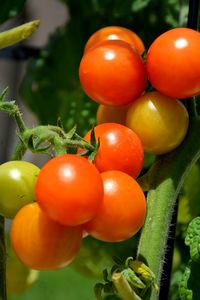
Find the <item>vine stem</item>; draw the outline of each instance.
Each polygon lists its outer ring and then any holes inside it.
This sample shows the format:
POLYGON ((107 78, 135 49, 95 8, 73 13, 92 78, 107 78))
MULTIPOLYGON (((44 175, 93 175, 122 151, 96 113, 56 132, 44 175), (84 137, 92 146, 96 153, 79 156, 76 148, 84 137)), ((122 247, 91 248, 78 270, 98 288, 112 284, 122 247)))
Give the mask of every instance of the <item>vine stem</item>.
MULTIPOLYGON (((146 175, 148 178, 149 184, 151 188, 148 194, 147 201, 148 206, 146 220, 142 232, 139 244, 137 256, 138 259, 144 261, 150 268, 156 277, 157 285, 160 286, 161 277, 163 270, 163 266, 166 249, 166 245, 172 217, 177 198, 185 178, 193 164, 197 161, 200 156, 200 142, 199 137, 200 119, 196 120, 191 120, 190 125, 190 129, 186 138, 182 145, 177 149, 167 155, 164 155, 157 159, 155 163, 146 175)), ((157 292, 153 290, 150 298, 144 297, 146 299, 156 300, 159 296, 157 292)))

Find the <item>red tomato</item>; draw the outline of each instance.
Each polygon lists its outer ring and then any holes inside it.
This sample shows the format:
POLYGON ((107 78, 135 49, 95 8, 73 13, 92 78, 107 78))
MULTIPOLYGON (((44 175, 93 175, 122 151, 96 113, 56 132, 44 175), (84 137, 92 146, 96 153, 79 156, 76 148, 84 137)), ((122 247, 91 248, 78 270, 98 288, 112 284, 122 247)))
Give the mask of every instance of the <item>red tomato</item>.
POLYGON ((129 105, 117 107, 115 106, 110 106, 102 105, 103 104, 99 105, 97 112, 96 117, 97 124, 108 123, 116 123, 124 125, 126 124, 126 116, 129 105))
POLYGON ((144 195, 142 190, 138 184, 133 178, 126 174, 122 172, 118 171, 108 171, 101 174, 103 179, 104 187, 104 200, 100 207, 96 216, 89 222, 84 225, 85 230, 92 236, 100 240, 110 242, 119 242, 127 239, 133 236, 141 227, 143 225, 146 213, 146 203, 144 195))
POLYGON ((82 86, 87 95, 95 101, 101 104, 113 106, 120 106, 125 105, 135 100, 143 91, 146 85, 146 73, 144 64, 139 54, 132 46, 125 42, 117 40, 112 41, 104 41, 90 49, 82 58, 79 69, 79 75, 82 86))
MULTIPOLYGON (((125 126, 119 124, 113 123, 103 123, 105 124, 97 125, 94 129, 96 138, 100 138, 100 146, 97 154, 95 158, 94 162, 97 168, 101 172, 112 170, 118 170, 126 173, 134 177, 138 176, 142 168, 144 161, 144 153, 141 141, 135 133, 130 129, 125 126)), ((90 140, 91 131, 89 131, 84 138, 88 141, 90 140)))
POLYGON ((46 215, 40 208, 37 203, 32 203, 25 206, 21 209, 19 211, 13 220, 11 231, 11 240, 14 251, 20 260, 28 267, 34 269, 44 270, 61 268, 69 264, 75 257, 80 248, 82 237, 82 230, 80 226, 74 227, 69 227, 63 226, 49 219, 46 215))
POLYGON ((118 26, 109 26, 102 28, 92 34, 88 40, 85 46, 85 52, 86 52, 94 46, 104 40, 121 40, 126 42, 132 45, 138 51, 141 56, 145 49, 145 48, 143 43, 141 39, 137 34, 130 30, 126 28, 118 26))
POLYGON ((70 154, 65 154, 54 158, 47 162, 40 171, 36 184, 36 198, 39 204, 49 217, 62 224, 74 226, 87 222, 94 217, 101 202, 103 197, 103 186, 101 177, 96 167, 85 158, 70 154))
POLYGON ((148 77, 152 85, 160 92, 172 98, 186 98, 191 97, 200 93, 200 57, 199 53, 200 45, 200 33, 191 29, 185 28, 176 28, 166 32, 157 38, 151 45, 147 54, 146 63, 148 77))

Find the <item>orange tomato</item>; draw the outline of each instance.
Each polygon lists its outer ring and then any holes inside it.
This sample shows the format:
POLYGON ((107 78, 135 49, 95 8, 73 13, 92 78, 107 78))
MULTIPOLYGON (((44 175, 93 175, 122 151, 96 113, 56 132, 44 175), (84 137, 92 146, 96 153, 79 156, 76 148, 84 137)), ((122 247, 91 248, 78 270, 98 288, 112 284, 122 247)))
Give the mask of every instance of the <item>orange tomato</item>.
POLYGON ((102 28, 92 34, 88 40, 85 46, 85 53, 95 45, 105 40, 121 40, 126 42, 133 46, 138 51, 141 56, 145 49, 142 39, 141 41, 141 39, 136 33, 129 29, 123 27, 117 26, 108 26, 103 28, 102 28))
POLYGON ((96 216, 89 222, 83 225, 83 226, 88 233, 95 238, 103 241, 112 242, 118 242, 123 241, 133 236, 143 225, 146 213, 146 202, 144 194, 141 188, 137 182, 131 177, 123 172, 117 171, 109 171, 101 173, 104 185, 104 198, 103 202, 100 207, 96 216))
POLYGON ((82 239, 82 228, 78 226, 76 227, 69 227, 63 226, 48 218, 46 214, 42 211, 37 203, 32 203, 25 206, 21 209, 19 211, 13 220, 11 231, 11 242, 14 250, 18 258, 28 267, 34 269, 43 270, 56 269, 61 268, 69 264, 75 257, 79 250, 82 239))

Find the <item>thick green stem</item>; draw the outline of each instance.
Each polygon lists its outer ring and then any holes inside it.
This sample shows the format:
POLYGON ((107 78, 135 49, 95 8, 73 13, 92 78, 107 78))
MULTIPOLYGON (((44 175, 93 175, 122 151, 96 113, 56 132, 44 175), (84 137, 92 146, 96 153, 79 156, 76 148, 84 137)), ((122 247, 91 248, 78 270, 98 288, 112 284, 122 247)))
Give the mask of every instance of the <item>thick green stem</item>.
MULTIPOLYGON (((156 277, 157 285, 160 286, 160 282, 165 252, 166 250, 166 244, 170 228, 170 224, 175 203, 183 183, 185 177, 188 173, 191 167, 197 160, 200 156, 200 141, 199 137, 200 131, 200 120, 190 120, 190 130, 183 144, 176 150, 159 158, 146 175, 150 188, 151 188, 148 194, 148 205, 146 221, 142 231, 138 249, 138 259, 142 260, 147 263, 150 268, 154 273, 156 277)), ((158 293, 153 290, 150 299, 147 295, 145 299, 149 299, 154 300, 158 299, 158 293)))
POLYGON ((4 222, 5 222, 3 217, 1 215, 0 217, 0 300, 5 300, 7 299, 6 292, 6 250, 5 246, 4 229, 4 222))
POLYGON ((6 102, 2 101, 1 103, 0 101, 0 111, 7 113, 13 116, 16 122, 19 132, 22 133, 26 130, 26 127, 22 117, 22 113, 20 111, 18 107, 15 103, 14 101, 6 102))

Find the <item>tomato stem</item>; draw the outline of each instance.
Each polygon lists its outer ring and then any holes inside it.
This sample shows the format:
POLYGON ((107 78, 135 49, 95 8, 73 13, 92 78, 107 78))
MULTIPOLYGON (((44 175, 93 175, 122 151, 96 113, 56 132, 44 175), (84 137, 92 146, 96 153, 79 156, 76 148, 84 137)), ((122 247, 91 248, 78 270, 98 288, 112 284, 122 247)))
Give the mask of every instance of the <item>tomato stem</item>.
POLYGON ((29 22, 11 29, 0 33, 0 48, 4 48, 15 44, 31 36, 33 32, 37 29, 40 23, 40 21, 39 20, 35 20, 30 22, 29 22))
POLYGON ((19 144, 17 144, 13 153, 10 160, 21 160, 25 153, 27 149, 26 148, 24 144, 20 139, 18 143, 19 144))
MULTIPOLYGON (((145 262, 150 268, 156 277, 158 287, 159 287, 162 273, 167 241, 172 217, 177 198, 185 178, 192 166, 198 159, 200 156, 200 143, 199 136, 200 120, 196 120, 192 119, 187 137, 180 147, 166 155, 160 156, 147 173, 148 180, 151 188, 148 194, 147 201, 148 206, 146 220, 142 232, 139 244, 137 258, 145 262)), ((143 298, 146 299, 157 300, 159 296, 157 292, 153 290, 150 298, 143 298)))

